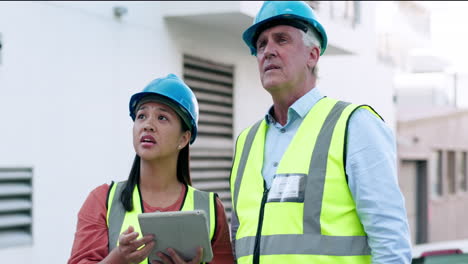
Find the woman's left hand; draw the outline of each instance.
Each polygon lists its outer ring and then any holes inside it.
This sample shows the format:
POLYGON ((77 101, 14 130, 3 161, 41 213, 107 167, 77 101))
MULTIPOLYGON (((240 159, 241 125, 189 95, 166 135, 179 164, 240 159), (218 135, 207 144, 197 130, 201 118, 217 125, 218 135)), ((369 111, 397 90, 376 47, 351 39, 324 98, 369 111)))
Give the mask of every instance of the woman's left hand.
POLYGON ((157 261, 152 261, 152 264, 162 263, 167 264, 198 264, 201 262, 203 254, 203 249, 204 248, 200 247, 197 250, 197 254, 191 261, 187 262, 182 259, 172 248, 168 248, 167 250, 170 256, 167 255, 161 252, 157 253, 159 257, 163 260, 163 262, 157 261))

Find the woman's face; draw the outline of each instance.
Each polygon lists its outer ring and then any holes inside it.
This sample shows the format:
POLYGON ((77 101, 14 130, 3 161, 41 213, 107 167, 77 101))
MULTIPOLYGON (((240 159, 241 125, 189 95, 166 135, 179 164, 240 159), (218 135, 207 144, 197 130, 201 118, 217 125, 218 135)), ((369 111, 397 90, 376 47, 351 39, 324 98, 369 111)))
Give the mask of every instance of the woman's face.
POLYGON ((140 156, 142 160, 153 160, 177 157, 180 150, 188 144, 190 137, 190 131, 182 131, 181 119, 172 108, 162 103, 150 101, 141 105, 137 110, 133 128, 133 142, 136 153, 140 156))

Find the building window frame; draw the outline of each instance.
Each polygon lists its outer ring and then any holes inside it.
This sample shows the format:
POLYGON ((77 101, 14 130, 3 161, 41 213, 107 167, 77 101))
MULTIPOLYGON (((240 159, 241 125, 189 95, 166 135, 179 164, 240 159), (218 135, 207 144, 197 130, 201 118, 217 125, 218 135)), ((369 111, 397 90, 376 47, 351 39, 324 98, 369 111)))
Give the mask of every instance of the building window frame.
POLYGON ((459 186, 459 190, 463 192, 467 192, 468 190, 468 151, 461 151, 459 154, 459 166, 456 166, 459 168, 460 182, 459 186))
POLYGON ((456 194, 457 190, 457 174, 456 157, 457 152, 452 150, 448 150, 447 152, 446 150, 446 170, 445 168, 447 182, 448 192, 451 195, 456 194))

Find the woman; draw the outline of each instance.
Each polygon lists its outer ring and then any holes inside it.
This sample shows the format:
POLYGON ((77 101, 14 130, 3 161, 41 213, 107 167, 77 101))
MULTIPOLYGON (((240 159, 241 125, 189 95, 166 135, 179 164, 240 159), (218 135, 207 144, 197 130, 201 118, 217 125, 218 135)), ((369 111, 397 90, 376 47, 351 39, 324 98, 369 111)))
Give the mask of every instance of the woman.
MULTIPOLYGON (((82 263, 148 263, 147 258, 154 245, 154 237, 150 235, 141 237, 137 217, 140 212, 191 210, 195 209, 194 197, 205 197, 204 208, 210 208, 207 217, 216 221, 210 221, 210 233, 214 258, 211 263, 234 263, 228 227, 223 205, 215 194, 202 192, 192 188, 189 170, 189 144, 193 143, 197 134, 198 112, 198 104, 194 94, 187 85, 175 75, 170 74, 166 77, 154 80, 141 92, 132 96, 129 105, 130 115, 133 121, 133 143, 136 155, 127 181, 101 185, 92 191, 83 205, 78 215, 78 224, 69 264, 82 263)), ((159 255, 166 263, 186 263, 173 251, 169 251, 170 255, 159 255)), ((196 256, 190 263, 199 263, 203 252, 199 249, 196 256)))

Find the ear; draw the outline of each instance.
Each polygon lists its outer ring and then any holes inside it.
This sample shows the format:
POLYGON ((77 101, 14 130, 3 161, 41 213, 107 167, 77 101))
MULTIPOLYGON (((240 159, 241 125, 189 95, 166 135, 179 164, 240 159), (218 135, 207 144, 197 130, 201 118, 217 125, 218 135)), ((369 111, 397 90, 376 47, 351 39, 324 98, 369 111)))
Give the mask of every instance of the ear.
POLYGON ((315 46, 311 46, 313 47, 309 47, 308 57, 307 66, 311 69, 316 66, 320 57, 320 51, 319 47, 315 46))
POLYGON ((184 148, 189 142, 191 138, 191 133, 188 129, 187 131, 182 132, 182 134, 179 140, 179 143, 178 148, 179 150, 184 148))

